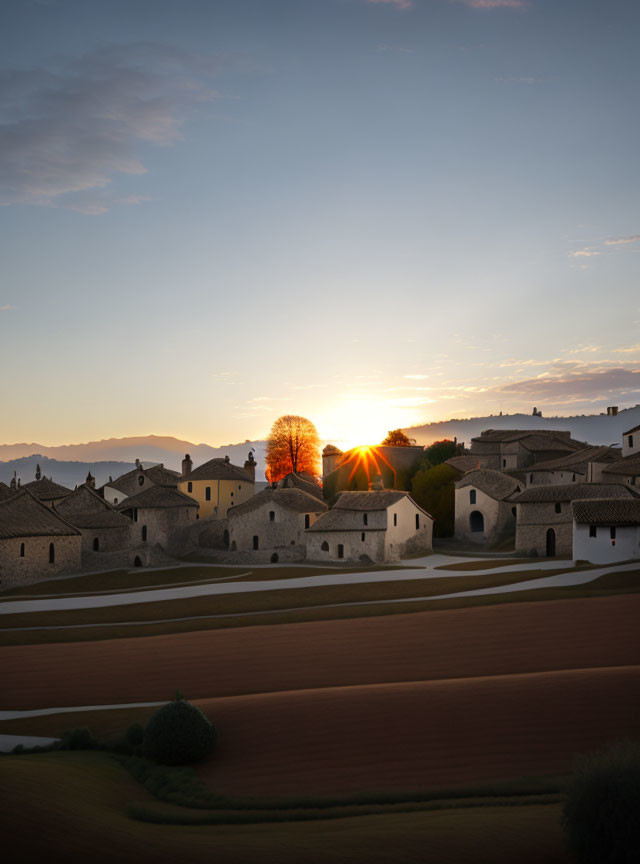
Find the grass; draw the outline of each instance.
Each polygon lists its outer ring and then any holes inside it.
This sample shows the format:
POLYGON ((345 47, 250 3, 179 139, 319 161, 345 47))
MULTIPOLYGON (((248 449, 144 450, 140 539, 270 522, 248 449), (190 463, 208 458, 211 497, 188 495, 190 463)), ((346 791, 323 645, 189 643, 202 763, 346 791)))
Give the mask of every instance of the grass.
POLYGON ((97 739, 108 740, 122 735, 129 726, 138 723, 144 725, 156 708, 150 706, 146 707, 99 710, 90 710, 20 718, 12 720, 0 721, 0 734, 50 737, 59 739, 64 732, 72 728, 88 727, 97 739))
MULTIPOLYGON (((262 813, 263 824, 227 824, 223 825, 184 824, 189 813, 195 821, 206 821, 208 812, 187 811, 158 802, 108 755, 97 753, 50 753, 30 756, 2 758, 4 788, 12 790, 3 805, 5 846, 19 849, 22 860, 109 861, 155 861, 226 862, 240 864, 278 861, 285 864, 365 861, 369 864, 398 861, 416 864, 429 860, 444 864, 472 861, 476 864, 533 864, 542 861, 555 864, 566 861, 559 822, 561 803, 542 803, 545 799, 529 799, 528 806, 503 806, 504 801, 487 799, 450 802, 446 809, 427 809, 406 803, 381 809, 371 806, 349 814, 352 818, 339 818, 325 810, 323 821, 316 821, 309 812, 299 821, 279 822, 282 812, 262 813)), ((246 822, 257 814, 238 814, 246 822)))
MULTIPOLYGON (((0 632, 0 645, 16 645, 105 640, 217 629, 297 623, 309 621, 346 619, 476 607, 502 604, 602 597, 636 593, 640 588, 640 569, 633 571, 607 574, 583 585, 526 590, 515 592, 409 603, 398 602, 381 605, 347 606, 328 608, 307 608, 294 611, 278 610, 270 614, 255 615, 250 612, 227 618, 212 616, 193 620, 166 622, 151 621, 133 626, 125 626, 115 623, 93 628, 73 627, 73 623, 58 630, 21 630, 0 632)), ((545 571, 545 575, 551 575, 551 571, 545 571)), ((512 581, 525 581, 521 578, 512 581)))
POLYGON ((461 562, 456 564, 451 564, 436 566, 434 570, 451 571, 458 571, 462 572, 496 568, 500 568, 524 564, 535 564, 535 559, 529 558, 521 558, 523 559, 512 558, 508 559, 494 560, 482 560, 461 562))

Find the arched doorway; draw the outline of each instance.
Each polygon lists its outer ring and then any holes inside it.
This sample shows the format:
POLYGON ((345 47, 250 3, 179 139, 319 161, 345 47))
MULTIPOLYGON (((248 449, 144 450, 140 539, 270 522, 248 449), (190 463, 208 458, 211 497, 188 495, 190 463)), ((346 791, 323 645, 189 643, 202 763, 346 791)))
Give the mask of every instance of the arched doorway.
POLYGON ((134 560, 134 566, 136 567, 140 567, 142 566, 142 562, 140 557, 138 556, 136 556, 134 560))
POLYGON ((230 539, 229 531, 226 528, 223 533, 223 541, 224 545, 228 548, 229 547, 230 539))
POLYGON ((270 560, 271 560, 271 563, 278 563, 279 557, 277 553, 273 553, 270 560))
POLYGON ((484 519, 483 514, 479 511, 473 511, 470 515, 470 531, 474 533, 480 533, 484 532, 484 519))
POLYGON ((556 535, 554 529, 549 528, 546 533, 546 553, 547 557, 551 557, 555 556, 556 552, 556 535))
POLYGON ((99 550, 99 538, 97 537, 93 539, 93 551, 98 552, 99 550))

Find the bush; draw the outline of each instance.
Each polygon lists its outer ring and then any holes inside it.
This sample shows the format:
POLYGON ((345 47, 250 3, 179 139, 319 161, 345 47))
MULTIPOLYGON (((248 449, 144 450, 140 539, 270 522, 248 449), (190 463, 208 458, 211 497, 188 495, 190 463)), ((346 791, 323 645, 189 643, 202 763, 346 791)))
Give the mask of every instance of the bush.
POLYGON ((144 731, 142 750, 145 757, 166 765, 183 765, 201 761, 214 747, 216 738, 216 731, 208 719, 197 707, 182 699, 176 699, 156 711, 149 720, 144 731))
POLYGON ((67 730, 63 735, 60 744, 60 750, 93 750, 98 748, 98 743, 88 728, 83 727, 67 730))
POLYGON ((412 481, 411 492, 413 499, 434 518, 434 536, 439 537, 451 536, 454 532, 455 512, 455 478, 460 475, 449 465, 442 464, 434 467, 419 470, 414 476, 412 481))
POLYGON ((640 848, 640 742, 624 741, 598 752, 581 757, 576 763, 574 777, 568 791, 563 816, 563 822, 568 844, 579 860, 585 864, 630 864, 637 861, 640 848))
POLYGON ((135 723, 128 728, 125 734, 126 741, 127 741, 133 751, 142 746, 144 735, 144 730, 140 723, 135 723))

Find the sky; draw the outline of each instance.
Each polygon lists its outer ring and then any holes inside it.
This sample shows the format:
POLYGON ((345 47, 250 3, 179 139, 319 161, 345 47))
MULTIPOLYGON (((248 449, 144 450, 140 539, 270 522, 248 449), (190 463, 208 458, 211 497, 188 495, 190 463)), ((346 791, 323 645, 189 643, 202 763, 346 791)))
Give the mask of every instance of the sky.
POLYGON ((2 0, 0 21, 0 441, 60 444, 131 435, 165 434, 214 445, 261 438, 280 414, 303 414, 314 421, 322 438, 341 444, 375 443, 390 429, 438 420, 540 409, 547 415, 597 413, 612 403, 624 408, 640 403, 640 170, 639 4, 634 0, 109 0, 2 0))

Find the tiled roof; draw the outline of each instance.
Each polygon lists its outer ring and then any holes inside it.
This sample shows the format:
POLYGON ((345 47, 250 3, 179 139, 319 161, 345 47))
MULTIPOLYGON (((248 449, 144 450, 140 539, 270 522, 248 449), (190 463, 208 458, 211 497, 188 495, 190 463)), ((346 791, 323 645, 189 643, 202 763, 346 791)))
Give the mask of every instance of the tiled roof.
POLYGON ((297 473, 291 472, 281 479, 278 484, 280 488, 298 488, 322 500, 322 490, 319 485, 315 482, 311 476, 305 473, 297 473))
POLYGON ((198 503, 192 498, 179 491, 176 487, 156 485, 125 499, 114 508, 120 512, 131 508, 150 509, 168 508, 190 506, 198 508, 198 503))
POLYGON ((254 481, 250 474, 242 468, 233 464, 225 459, 216 457, 206 462, 194 469, 188 474, 184 475, 179 478, 180 482, 206 480, 234 480, 253 483, 254 481))
POLYGON ((640 431, 640 425, 637 425, 637 426, 623 433, 623 435, 627 435, 632 434, 635 432, 640 431))
POLYGON ((582 499, 609 498, 635 498, 639 495, 628 486, 621 484, 591 483, 569 483, 571 484, 543 485, 529 487, 519 494, 511 497, 510 501, 517 503, 541 503, 571 501, 582 499))
POLYGON ((71 494, 72 490, 57 483, 46 477, 42 477, 41 479, 32 481, 21 487, 27 489, 37 498, 42 501, 50 501, 59 499, 71 494))
POLYGON ((163 464, 158 464, 146 469, 138 467, 105 484, 105 485, 127 494, 127 491, 137 476, 143 475, 156 485, 175 486, 180 478, 180 473, 165 468, 163 464))
POLYGON ((9 486, 4 483, 0 481, 0 501, 4 500, 14 495, 16 493, 9 486))
POLYGON ((574 520, 580 524, 628 526, 640 526, 640 499, 622 499, 603 498, 591 500, 577 500, 572 503, 572 511, 574 520))
POLYGON ((614 448, 606 446, 599 447, 589 447, 578 450, 560 458, 537 463, 529 467, 528 471, 539 471, 570 470, 579 465, 585 464, 589 462, 614 462, 621 459, 621 452, 619 448, 614 448))
POLYGON ((85 529, 93 528, 97 529, 120 528, 125 527, 130 524, 130 520, 123 514, 117 511, 105 500, 89 487, 82 485, 67 497, 55 505, 55 511, 73 525, 78 528, 85 529))
POLYGON ((455 456, 445 460, 445 463, 461 473, 465 473, 479 467, 479 457, 471 455, 463 455, 461 456, 455 456))
POLYGON ((386 490, 361 492, 355 491, 342 492, 336 502, 332 509, 364 511, 386 510, 390 506, 405 497, 409 497, 409 493, 405 491, 386 490))
POLYGON ((631 476, 640 475, 640 453, 622 458, 610 466, 608 466, 604 469, 604 473, 627 476, 631 476))
POLYGON ((263 506, 272 502, 290 510, 301 513, 316 513, 328 510, 327 504, 316 497, 301 489, 293 488, 276 488, 268 487, 241 504, 235 506, 228 511, 227 518, 236 518, 258 509, 263 506))
POLYGON ((54 511, 35 497, 28 489, 23 488, 9 498, 0 503, 0 538, 4 539, 34 536, 74 536, 80 533, 77 529, 54 511))
POLYGON ((499 471, 491 469, 476 469, 466 473, 455 485, 457 489, 473 486, 496 500, 504 500, 519 489, 519 485, 517 480, 499 471))
POLYGON ((319 518, 307 531, 315 532, 334 531, 358 531, 362 532, 381 531, 386 530, 386 524, 378 526, 363 525, 363 512, 361 511, 338 509, 334 507, 319 518))

